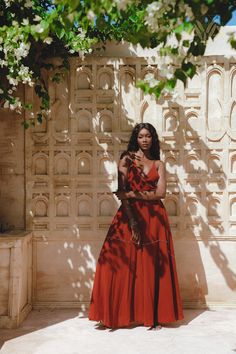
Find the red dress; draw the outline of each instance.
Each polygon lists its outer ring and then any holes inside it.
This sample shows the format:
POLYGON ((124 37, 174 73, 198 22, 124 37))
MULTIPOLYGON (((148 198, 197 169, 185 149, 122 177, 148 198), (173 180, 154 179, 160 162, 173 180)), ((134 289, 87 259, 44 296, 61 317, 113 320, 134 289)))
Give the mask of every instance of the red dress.
MULTIPOLYGON (((128 219, 123 206, 121 205, 112 222, 105 239, 98 259, 89 310, 89 320, 98 321, 102 320, 105 326, 112 328, 124 327, 128 326, 133 322, 139 323, 145 326, 152 326, 158 323, 168 323, 183 319, 183 312, 179 289, 171 231, 166 210, 161 200, 155 201, 149 201, 130 199, 133 214, 138 222, 142 238, 140 246, 131 241, 131 231, 128 223, 128 219)), ((155 190, 159 176, 154 164, 147 174, 142 173, 136 164, 132 163, 129 169, 127 178, 129 190, 140 191, 155 190)))

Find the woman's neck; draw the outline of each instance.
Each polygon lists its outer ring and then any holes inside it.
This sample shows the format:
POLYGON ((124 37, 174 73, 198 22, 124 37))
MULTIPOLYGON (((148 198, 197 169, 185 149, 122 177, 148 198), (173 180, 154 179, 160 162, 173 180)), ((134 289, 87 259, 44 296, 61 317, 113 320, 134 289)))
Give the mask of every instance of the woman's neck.
POLYGON ((141 149, 140 148, 137 152, 138 154, 141 158, 150 160, 151 159, 150 150, 144 151, 141 149))

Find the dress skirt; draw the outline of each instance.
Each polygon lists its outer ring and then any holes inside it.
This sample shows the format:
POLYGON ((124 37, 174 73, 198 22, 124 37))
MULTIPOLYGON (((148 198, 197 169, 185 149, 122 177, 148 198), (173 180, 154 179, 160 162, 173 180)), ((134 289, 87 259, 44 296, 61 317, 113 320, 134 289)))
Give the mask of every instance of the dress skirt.
MULTIPOLYGON (((88 320, 103 321, 104 325, 111 328, 127 327, 133 322, 148 326, 152 326, 158 323, 168 323, 183 319, 183 313, 178 281, 173 242, 167 212, 161 200, 153 201, 131 200, 133 214, 138 223, 141 236, 141 246, 131 240, 131 231, 123 205, 119 209, 114 217, 102 246, 97 263, 89 310, 88 320)), ((128 180, 130 189, 137 190, 151 190, 155 188, 159 175, 156 169, 152 168, 148 175, 141 174, 138 168, 134 165, 129 172, 128 180)))

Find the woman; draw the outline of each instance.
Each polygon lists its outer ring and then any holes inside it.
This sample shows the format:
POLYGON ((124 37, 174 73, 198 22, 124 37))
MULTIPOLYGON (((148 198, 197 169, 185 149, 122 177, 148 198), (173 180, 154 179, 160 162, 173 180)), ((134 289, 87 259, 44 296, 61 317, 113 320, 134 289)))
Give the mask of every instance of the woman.
POLYGON ((183 314, 177 276, 172 237, 167 214, 161 199, 165 198, 166 188, 165 165, 160 159, 160 152, 158 136, 154 127, 148 123, 141 123, 136 125, 132 132, 127 151, 122 154, 118 166, 118 189, 115 193, 122 203, 111 224, 99 256, 95 276, 89 311, 89 320, 100 321, 99 325, 111 328, 126 327, 133 323, 147 326, 151 329, 160 329, 162 323, 168 323, 183 319, 183 314))

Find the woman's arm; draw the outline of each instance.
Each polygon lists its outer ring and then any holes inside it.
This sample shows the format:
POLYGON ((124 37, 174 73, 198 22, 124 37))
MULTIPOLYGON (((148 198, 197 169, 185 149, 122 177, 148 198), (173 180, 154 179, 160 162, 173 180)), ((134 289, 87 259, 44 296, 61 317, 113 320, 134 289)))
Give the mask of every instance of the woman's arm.
MULTIPOLYGON (((127 178, 128 168, 130 164, 130 158, 127 154, 120 159, 118 166, 118 191, 114 193, 117 194, 115 195, 126 193, 127 182, 127 178)), ((129 200, 125 198, 126 199, 121 199, 126 214, 128 218, 129 226, 131 227, 132 233, 132 239, 133 241, 138 243, 139 244, 141 239, 140 236, 138 228, 138 224, 133 215, 129 200)))
POLYGON ((165 198, 166 192, 166 172, 164 163, 161 161, 159 162, 158 171, 159 177, 156 190, 150 191, 145 191, 135 192, 133 191, 120 193, 119 198, 123 200, 133 199, 142 200, 152 201, 159 200, 165 198))
MULTIPOLYGON (((127 176, 129 164, 130 164, 129 157, 127 154, 120 159, 118 166, 118 193, 126 193, 127 183, 127 176)), ((127 197, 127 199, 123 199, 121 200, 124 207, 129 220, 130 225, 134 220, 133 214, 131 208, 130 209, 130 204, 127 197)), ((117 193, 116 191, 115 194, 117 193)))

